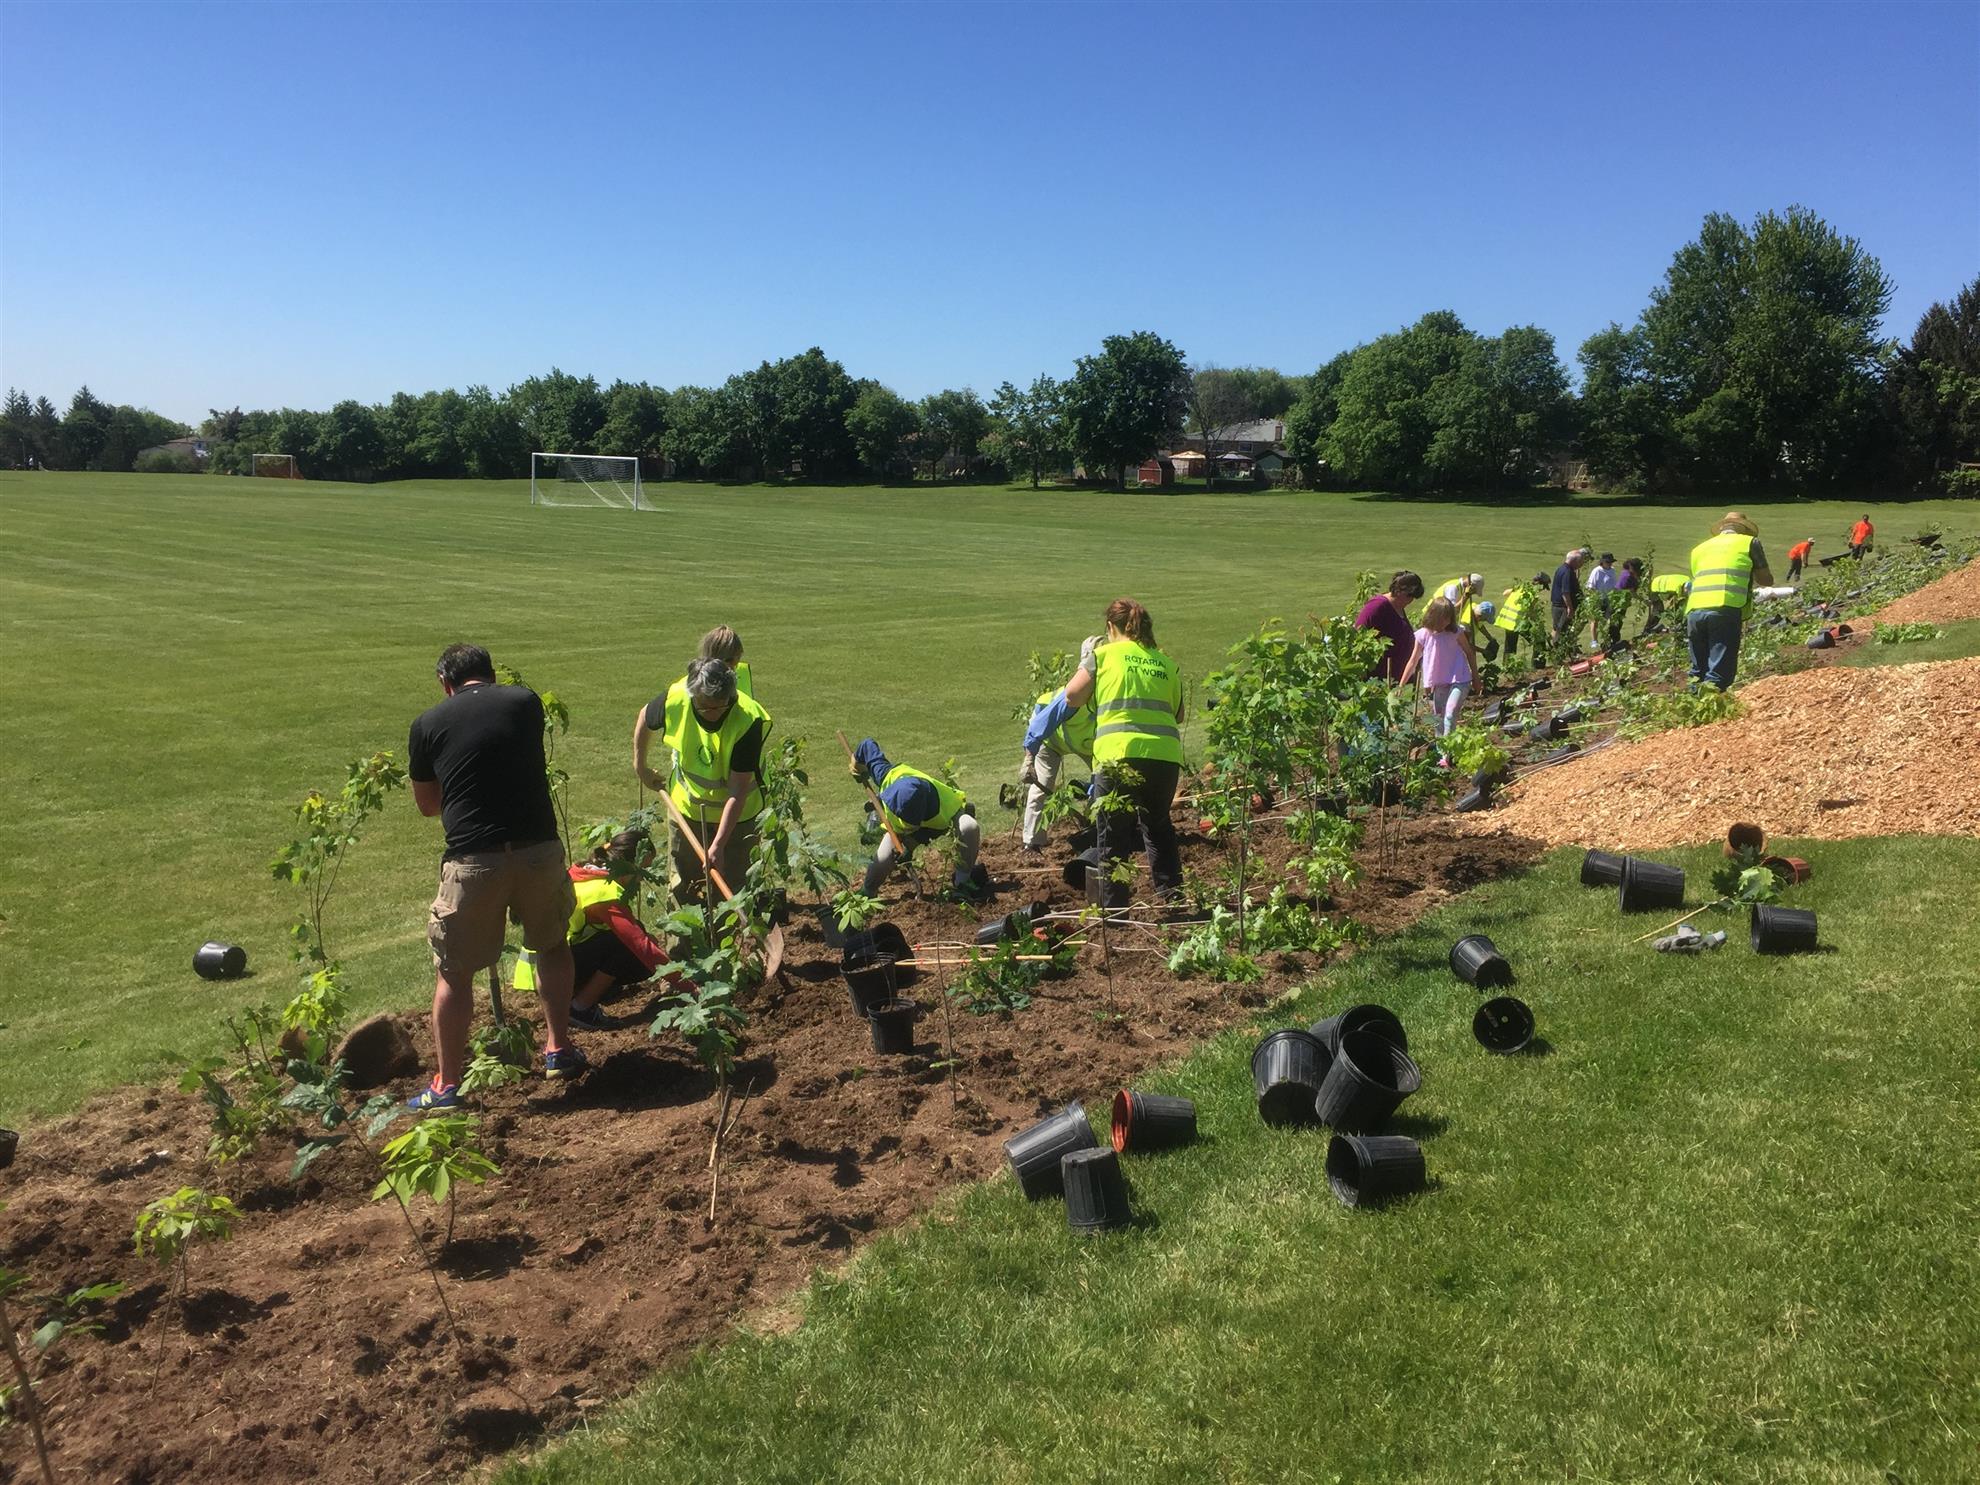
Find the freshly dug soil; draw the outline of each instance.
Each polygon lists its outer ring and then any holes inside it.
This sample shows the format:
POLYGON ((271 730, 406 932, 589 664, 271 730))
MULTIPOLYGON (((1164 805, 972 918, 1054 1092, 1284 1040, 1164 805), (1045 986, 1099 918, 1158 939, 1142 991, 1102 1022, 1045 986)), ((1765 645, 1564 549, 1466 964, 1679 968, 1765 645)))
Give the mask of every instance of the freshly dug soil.
POLYGON ((1944 623, 1980 617, 1980 561, 1972 561, 1897 600, 1873 616, 1874 622, 1882 624, 1917 623, 1944 623))
POLYGON ((1980 657, 1936 663, 1864 668, 1819 668, 1759 680, 1737 692, 1746 709, 1738 718, 1704 727, 1668 731, 1632 744, 1620 744, 1522 780, 1505 790, 1505 805, 1489 813, 1457 817, 1465 835, 1507 832, 1517 838, 1604 848, 1649 849, 1721 839, 1733 820, 1759 821, 1771 835, 1832 839, 1895 834, 1980 835, 1980 657))
MULTIPOLYGON (((1042 984, 1031 1007, 1012 1015, 952 1013, 960 1074, 943 1067, 942 971, 925 971, 909 990, 925 1008, 911 1057, 876 1056, 816 919, 798 908, 789 926, 785 972, 749 998, 752 1021, 737 1084, 751 1094, 724 1156, 717 1225, 706 1226, 713 1081, 673 1039, 649 1040, 642 997, 607 1006, 624 1025, 580 1038, 596 1068, 574 1087, 533 1080, 478 1100, 498 1178, 460 1191, 452 1243, 439 1250, 444 1214, 415 1209, 469 1344, 458 1349, 395 1203, 371 1201, 363 1156, 346 1146, 290 1184, 290 1142, 272 1138, 255 1158, 216 1168, 206 1165, 207 1112, 194 1097, 138 1088, 99 1098, 72 1119, 26 1132, 16 1164, 0 1176, 0 1262, 27 1271, 38 1294, 116 1278, 127 1285, 102 1334, 58 1350, 40 1391, 61 1478, 95 1482, 414 1481, 446 1476, 536 1433, 566 1426, 689 1348, 792 1292, 816 1264, 840 1262, 871 1234, 909 1219, 952 1185, 998 1172, 1002 1139, 1073 1097, 1097 1113, 1120 1085, 1291 990, 1320 960, 1272 954, 1264 984, 1231 986, 1173 979, 1151 933, 1116 933, 1112 991, 1094 945, 1071 977, 1042 984), (184 1301, 129 1246, 138 1210, 184 1183, 230 1195, 245 1213, 231 1243, 194 1251, 184 1301)), ((1454 842, 1444 816, 1407 823, 1398 852, 1334 905, 1375 930, 1397 928, 1457 892, 1531 863, 1540 847, 1509 832, 1454 842)), ((999 897, 978 914, 888 889, 889 916, 914 943, 969 940, 977 922, 1038 900, 1073 909, 1053 852, 1039 871, 1005 833, 984 851, 999 897)), ((35 1478, 25 1428, 0 1432, 0 1483, 35 1478)), ((1184 860, 1199 874, 1217 867, 1223 848, 1190 835, 1184 860)), ((1282 826, 1266 824, 1260 856, 1268 872, 1288 857, 1282 826)), ((410 1028, 423 1055, 431 1055, 423 1022, 410 1028)))

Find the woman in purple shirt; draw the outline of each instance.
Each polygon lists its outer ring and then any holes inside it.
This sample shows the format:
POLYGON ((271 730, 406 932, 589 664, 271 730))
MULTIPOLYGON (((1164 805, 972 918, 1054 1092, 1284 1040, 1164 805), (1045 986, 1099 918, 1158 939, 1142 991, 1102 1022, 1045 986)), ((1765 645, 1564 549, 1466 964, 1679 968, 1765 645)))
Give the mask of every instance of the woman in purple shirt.
POLYGON ((1372 598, 1360 609, 1354 621, 1357 628, 1376 630, 1390 641, 1377 665, 1369 672, 1393 684, 1400 681, 1415 646, 1414 629, 1407 616, 1408 606, 1424 595, 1425 585, 1416 573, 1404 570, 1395 573, 1386 593, 1372 598))

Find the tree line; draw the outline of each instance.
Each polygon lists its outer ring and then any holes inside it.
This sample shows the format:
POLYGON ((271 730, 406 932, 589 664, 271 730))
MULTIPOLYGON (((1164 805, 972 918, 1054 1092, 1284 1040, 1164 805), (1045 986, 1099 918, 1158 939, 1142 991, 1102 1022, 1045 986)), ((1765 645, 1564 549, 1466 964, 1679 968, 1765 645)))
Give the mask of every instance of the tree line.
MULTIPOLYGON (((213 472, 248 472, 255 453, 293 453, 310 478, 358 480, 526 476, 532 450, 640 456, 649 473, 699 479, 889 480, 994 477, 1041 480, 1080 471, 1105 482, 1189 433, 1215 458, 1220 431, 1248 421, 1281 420, 1293 479, 1312 486, 1423 491, 1510 488, 1562 479, 1577 462, 1596 486, 1670 493, 1765 487, 1942 489, 1980 495, 1980 413, 1980 278, 1926 312, 1906 344, 1879 338, 1892 287, 1878 260, 1809 211, 1796 207, 1746 223, 1715 213, 1679 252, 1633 325, 1613 323, 1581 344, 1577 392, 1549 333, 1530 324, 1483 336, 1446 310, 1341 353, 1305 376, 1265 368, 1189 365, 1180 349, 1152 331, 1108 337, 1065 376, 1002 383, 985 399, 968 387, 909 400, 813 348, 708 386, 663 387, 552 371, 509 387, 400 393, 381 405, 344 400, 327 410, 214 410, 201 426, 213 472)), ((60 468, 132 469, 143 449, 192 431, 144 410, 103 404, 84 387, 64 412, 10 388, 0 420, 0 461, 60 468)), ((191 468, 189 461, 153 454, 150 468, 191 468)))

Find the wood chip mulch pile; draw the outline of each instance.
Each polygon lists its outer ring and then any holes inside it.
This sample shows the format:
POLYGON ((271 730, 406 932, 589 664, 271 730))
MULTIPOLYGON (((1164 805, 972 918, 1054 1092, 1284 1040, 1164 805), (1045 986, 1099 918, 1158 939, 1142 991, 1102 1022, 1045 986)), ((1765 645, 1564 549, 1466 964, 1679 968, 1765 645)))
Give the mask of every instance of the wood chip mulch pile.
POLYGON ((1968 563, 1925 586, 1896 600, 1873 617, 1878 624, 1918 623, 1943 623, 1980 617, 1980 559, 1968 563))
MULTIPOLYGON (((1826 668, 1761 679, 1737 692, 1747 709, 1733 720, 1697 728, 1672 730, 1537 774, 1507 790, 1503 807, 1454 820, 1464 834, 1509 832, 1556 845, 1572 844, 1611 849, 1652 849, 1719 840, 1732 820, 1759 821, 1771 835, 1827 839, 1906 834, 1980 835, 1980 657, 1934 663, 1872 668, 1826 668)), ((1979 562, 1903 600, 1907 604, 1957 580, 1980 578, 1979 562)))

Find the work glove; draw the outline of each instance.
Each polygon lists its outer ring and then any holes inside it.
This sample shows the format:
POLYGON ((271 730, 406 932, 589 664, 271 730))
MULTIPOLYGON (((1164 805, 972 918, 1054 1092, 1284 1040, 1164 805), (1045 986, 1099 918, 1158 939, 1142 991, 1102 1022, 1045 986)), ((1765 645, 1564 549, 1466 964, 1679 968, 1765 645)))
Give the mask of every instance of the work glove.
POLYGON ((1097 675, 1097 663, 1094 652, 1100 644, 1105 642, 1104 635, 1087 637, 1082 643, 1078 668, 1097 675))
POLYGON ((1023 754, 1019 778, 1020 784, 1029 785, 1036 782, 1034 770, 1035 764, 1035 755, 1028 751, 1023 754))

